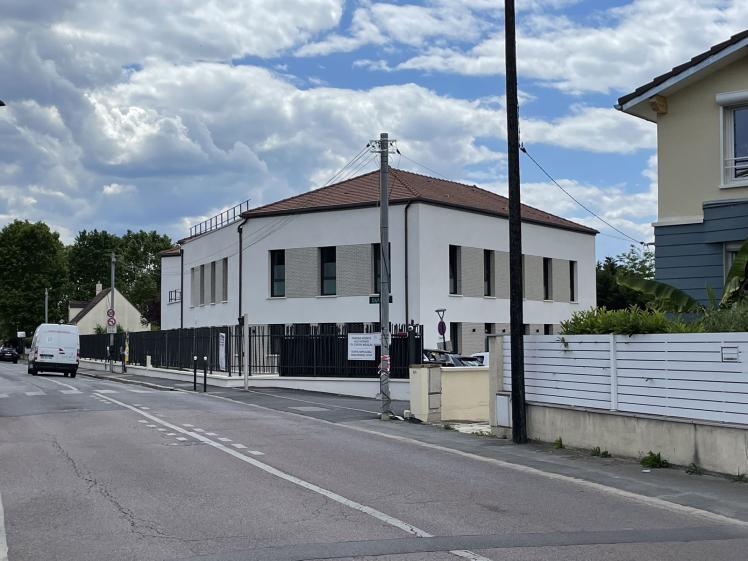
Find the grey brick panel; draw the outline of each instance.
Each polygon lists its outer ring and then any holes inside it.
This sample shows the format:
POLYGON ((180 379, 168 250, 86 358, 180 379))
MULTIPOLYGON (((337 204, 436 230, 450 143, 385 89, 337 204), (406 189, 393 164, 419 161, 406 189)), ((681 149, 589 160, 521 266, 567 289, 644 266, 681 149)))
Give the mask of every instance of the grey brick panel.
POLYGON ((316 246, 307 248, 294 248, 285 250, 286 294, 286 298, 317 297, 320 293, 319 250, 316 246))

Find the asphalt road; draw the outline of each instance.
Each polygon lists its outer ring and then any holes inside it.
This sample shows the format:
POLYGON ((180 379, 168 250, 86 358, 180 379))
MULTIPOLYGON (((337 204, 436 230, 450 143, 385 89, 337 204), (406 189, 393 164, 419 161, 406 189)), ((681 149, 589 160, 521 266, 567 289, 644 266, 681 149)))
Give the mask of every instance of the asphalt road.
MULTIPOLYGON (((413 561, 490 560, 745 560, 748 556, 748 523, 738 518, 695 510, 644 495, 625 494, 600 484, 584 484, 537 468, 517 467, 482 461, 470 454, 421 445, 404 438, 376 434, 377 426, 395 425, 352 415, 328 400, 320 406, 303 397, 268 408, 267 395, 243 394, 243 398, 157 390, 84 377, 27 376, 24 365, 0 364, 0 561, 4 561, 6 545, 9 560, 171 560, 175 559, 293 561, 317 559, 413 561)), ((413 435, 428 427, 406 426, 413 435)))

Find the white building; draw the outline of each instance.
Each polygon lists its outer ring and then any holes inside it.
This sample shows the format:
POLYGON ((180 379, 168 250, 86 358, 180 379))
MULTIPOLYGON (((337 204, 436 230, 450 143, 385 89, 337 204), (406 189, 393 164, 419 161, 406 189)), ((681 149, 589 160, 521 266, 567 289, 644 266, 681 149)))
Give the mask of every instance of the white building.
MULTIPOLYGON (((378 171, 240 213, 227 211, 238 220, 221 216, 198 226, 177 247, 162 253, 162 328, 233 325, 241 314, 248 314, 250 324, 309 324, 378 323, 379 306, 369 301, 377 292, 379 221, 378 196, 378 171)), ((507 199, 477 187, 394 169, 390 171, 391 322, 424 324, 425 347, 436 347, 438 342, 436 308, 447 308, 445 319, 450 325, 447 340, 455 342, 460 353, 484 351, 486 333, 509 332, 508 232, 507 199)), ((551 333, 575 311, 595 306, 595 230, 533 208, 523 206, 524 312, 527 333, 551 333)))
MULTIPOLYGON (((105 330, 108 318, 107 311, 110 307, 111 298, 110 293, 110 288, 103 289, 101 283, 97 283, 94 298, 88 301, 70 300, 68 307, 68 323, 78 326, 81 335, 97 333, 97 328, 105 330)), ((121 292, 115 288, 115 307, 117 324, 125 331, 131 332, 146 331, 150 330, 150 325, 142 316, 139 310, 129 302, 121 292)))

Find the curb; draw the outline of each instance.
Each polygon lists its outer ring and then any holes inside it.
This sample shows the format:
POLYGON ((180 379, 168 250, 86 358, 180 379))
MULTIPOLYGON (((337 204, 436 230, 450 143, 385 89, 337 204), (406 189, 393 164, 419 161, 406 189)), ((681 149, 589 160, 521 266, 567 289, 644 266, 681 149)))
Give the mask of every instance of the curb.
POLYGON ((108 376, 96 374, 92 372, 90 373, 79 370, 79 374, 84 376, 111 381, 127 384, 136 385, 164 391, 177 391, 176 388, 153 383, 129 379, 124 379, 113 376, 108 376))

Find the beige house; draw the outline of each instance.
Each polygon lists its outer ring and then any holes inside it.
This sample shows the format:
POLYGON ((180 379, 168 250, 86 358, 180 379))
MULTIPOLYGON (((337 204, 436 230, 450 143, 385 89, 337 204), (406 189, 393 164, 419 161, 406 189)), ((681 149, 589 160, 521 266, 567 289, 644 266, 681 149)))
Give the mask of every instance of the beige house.
MULTIPOLYGON (((110 288, 103 289, 99 282, 96 286, 96 292, 94 298, 89 301, 79 301, 73 300, 69 301, 68 323, 78 326, 81 335, 96 333, 97 326, 106 327, 108 318, 107 311, 110 307, 110 288)), ((150 323, 144 323, 141 313, 115 288, 115 316, 118 324, 124 331, 133 332, 150 330, 150 323)))
POLYGON ((727 272, 742 241, 748 238, 748 29, 696 56, 619 99, 616 108, 633 116, 656 123, 658 148, 658 216, 655 224, 656 278, 684 290, 705 304, 708 300, 707 286, 714 289, 718 298, 727 272))

